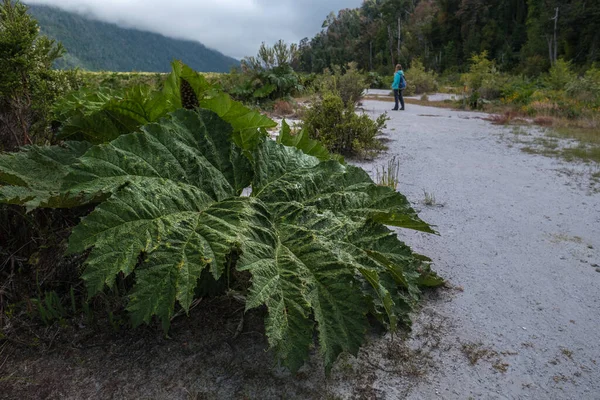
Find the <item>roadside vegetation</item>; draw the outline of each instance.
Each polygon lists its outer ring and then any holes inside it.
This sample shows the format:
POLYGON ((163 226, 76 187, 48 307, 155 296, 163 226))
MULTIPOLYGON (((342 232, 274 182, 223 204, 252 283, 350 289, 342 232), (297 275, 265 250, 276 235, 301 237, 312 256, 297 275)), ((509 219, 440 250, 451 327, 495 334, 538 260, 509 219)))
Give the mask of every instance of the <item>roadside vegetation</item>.
POLYGON ((230 76, 212 80, 175 60, 168 76, 139 74, 124 76, 52 71, 51 64, 61 53, 60 46, 38 35, 37 23, 26 14, 24 5, 6 0, 0 6, 3 45, 2 64, 10 73, 0 75, 0 111, 9 129, 1 135, 4 152, 0 156, 0 340, 27 347, 35 345, 30 333, 37 327, 65 328, 73 324, 108 325, 117 330, 132 329, 142 324, 159 325, 169 335, 172 321, 185 315, 205 298, 226 297, 239 302, 245 311, 258 310, 264 318, 264 333, 276 356, 294 372, 302 366, 316 343, 327 372, 342 353, 357 354, 372 323, 394 331, 410 323, 410 313, 417 306, 422 289, 443 285, 444 281, 431 270, 431 259, 414 253, 388 226, 434 233, 431 227, 420 219, 406 198, 392 187, 377 185, 363 169, 344 163, 339 154, 352 155, 379 148, 376 139, 385 122, 385 115, 375 121, 354 111, 365 84, 355 70, 335 71, 320 81, 326 92, 315 91, 318 103, 309 109, 303 130, 293 131, 284 120, 277 140, 270 139, 267 132, 278 124, 255 107, 249 107, 231 97, 237 96, 251 103, 284 99, 305 89, 290 64, 295 49, 280 42, 273 48, 262 46, 258 58, 244 60, 241 83, 230 76), (44 90, 49 80, 38 77, 57 77, 61 90, 44 90), (30 36, 19 35, 25 26, 30 36))

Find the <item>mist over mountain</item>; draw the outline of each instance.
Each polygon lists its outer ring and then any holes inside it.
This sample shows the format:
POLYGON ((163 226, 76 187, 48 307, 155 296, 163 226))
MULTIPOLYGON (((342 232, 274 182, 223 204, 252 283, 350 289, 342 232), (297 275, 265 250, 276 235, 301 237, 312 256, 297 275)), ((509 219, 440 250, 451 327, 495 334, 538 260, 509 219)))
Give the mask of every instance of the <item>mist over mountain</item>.
POLYGON ((54 7, 35 5, 28 5, 32 16, 38 20, 42 33, 61 42, 67 50, 67 54, 56 65, 61 68, 77 67, 88 70, 104 70, 124 72, 131 71, 166 72, 170 71, 170 62, 178 58, 194 69, 203 72, 228 72, 232 66, 239 66, 239 61, 207 47, 199 42, 169 38, 155 33, 120 27, 116 25, 99 21, 74 13, 67 12, 54 7))

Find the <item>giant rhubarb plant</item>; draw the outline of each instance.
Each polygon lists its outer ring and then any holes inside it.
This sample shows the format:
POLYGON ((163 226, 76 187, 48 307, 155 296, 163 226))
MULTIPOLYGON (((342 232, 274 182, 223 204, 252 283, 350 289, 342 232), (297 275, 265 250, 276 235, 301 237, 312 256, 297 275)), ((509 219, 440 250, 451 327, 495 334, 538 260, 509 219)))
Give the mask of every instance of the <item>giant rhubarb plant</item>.
MULTIPOLYGON (((179 109, 157 122, 103 144, 71 143, 53 147, 30 147, 19 153, 0 155, 0 202, 37 207, 69 207, 93 203, 96 208, 75 227, 68 243, 71 254, 89 251, 83 273, 90 297, 115 284, 117 275, 136 277, 127 306, 135 326, 158 316, 167 330, 178 307, 188 312, 202 277, 209 274, 217 281, 234 269, 250 273, 251 282, 245 293, 247 310, 266 305, 266 336, 278 355, 291 369, 298 369, 308 356, 315 332, 328 370, 341 352, 356 354, 368 329, 368 315, 374 316, 394 330, 408 315, 418 300, 420 286, 437 286, 443 281, 431 272, 426 258, 413 253, 386 225, 432 232, 431 228, 417 217, 405 197, 391 189, 376 185, 362 169, 330 160, 314 142, 298 139, 295 144, 320 158, 262 137, 258 126, 267 122, 246 112, 226 98, 216 95, 199 101, 216 111, 179 109), (251 188, 251 196, 241 195, 244 188, 251 188)), ((289 132, 284 132, 283 142, 295 142, 289 132)))

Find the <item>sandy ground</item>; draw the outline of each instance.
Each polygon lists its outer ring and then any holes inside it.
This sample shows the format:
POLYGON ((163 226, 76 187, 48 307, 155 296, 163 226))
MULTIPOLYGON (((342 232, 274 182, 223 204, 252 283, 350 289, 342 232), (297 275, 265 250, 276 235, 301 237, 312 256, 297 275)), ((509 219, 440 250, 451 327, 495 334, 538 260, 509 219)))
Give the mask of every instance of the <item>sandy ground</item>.
MULTIPOLYGON (((342 356, 329 379, 324 376, 322 367, 314 358, 295 376, 274 364, 262 335, 261 313, 246 315, 243 333, 236 335, 243 308, 235 301, 200 304, 189 318, 176 320, 170 338, 163 337, 158 329, 147 327, 131 332, 106 331, 99 333, 82 323, 76 332, 62 332, 59 326, 47 328, 47 339, 24 343, 6 342, 0 349, 0 399, 150 398, 155 399, 572 399, 600 399, 600 228, 600 193, 589 188, 587 180, 592 167, 524 153, 513 139, 511 128, 493 126, 479 114, 408 105, 405 112, 391 112, 385 137, 389 150, 374 161, 357 163, 374 174, 376 168, 395 155, 401 162, 400 190, 412 201, 424 220, 436 226, 439 236, 403 231, 399 235, 418 251, 435 259, 435 269, 450 282, 450 288, 428 293, 411 332, 405 339, 375 333, 357 358, 342 356), (425 191, 430 195, 429 205, 425 204, 425 191)), ((391 107, 390 103, 365 101, 364 109, 376 116, 391 107)))
MULTIPOLYGON (((437 270, 459 289, 449 299, 426 304, 445 318, 445 334, 442 341, 448 349, 434 357, 436 367, 410 391, 408 398, 487 399, 600 399, 600 329, 600 196, 586 184, 591 166, 568 164, 556 159, 526 154, 511 142, 511 128, 494 126, 480 119, 484 115, 408 105, 406 112, 391 112, 388 158, 395 155, 400 159, 401 174, 399 190, 417 204, 423 219, 437 226, 440 236, 402 232, 414 248, 433 257, 437 270), (424 206, 425 191, 435 197, 435 206, 424 206), (467 363, 462 362, 465 356, 472 359, 467 363)), ((382 112, 390 103, 366 102, 365 108, 374 112, 382 112)), ((363 164, 364 168, 373 170, 372 164, 363 164)))

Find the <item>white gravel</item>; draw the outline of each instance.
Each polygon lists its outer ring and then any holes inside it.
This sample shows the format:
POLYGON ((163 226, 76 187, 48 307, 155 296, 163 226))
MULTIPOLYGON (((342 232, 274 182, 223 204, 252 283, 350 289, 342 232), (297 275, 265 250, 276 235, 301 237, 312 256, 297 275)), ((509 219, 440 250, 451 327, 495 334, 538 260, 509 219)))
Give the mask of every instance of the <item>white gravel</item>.
MULTIPOLYGON (((566 163, 554 158, 524 153, 506 137, 511 135, 511 128, 495 126, 481 119, 482 114, 408 105, 404 112, 389 111, 387 154, 370 163, 358 163, 370 172, 396 154, 401 161, 400 190, 413 202, 424 220, 436 226, 439 236, 404 231, 400 233, 415 250, 433 258, 436 270, 457 288, 425 304, 425 310, 438 316, 444 334, 438 351, 433 353, 432 368, 425 377, 405 386, 401 392, 393 385, 394 375, 380 371, 372 386, 378 390, 375 398, 448 399, 600 399, 600 242, 600 194, 585 186, 586 172, 595 167, 566 163), (436 206, 423 205, 424 191, 434 194, 436 206), (474 364, 468 361, 468 355, 473 356, 474 364)), ((364 109, 376 115, 391 108, 388 102, 365 101, 364 109)))

